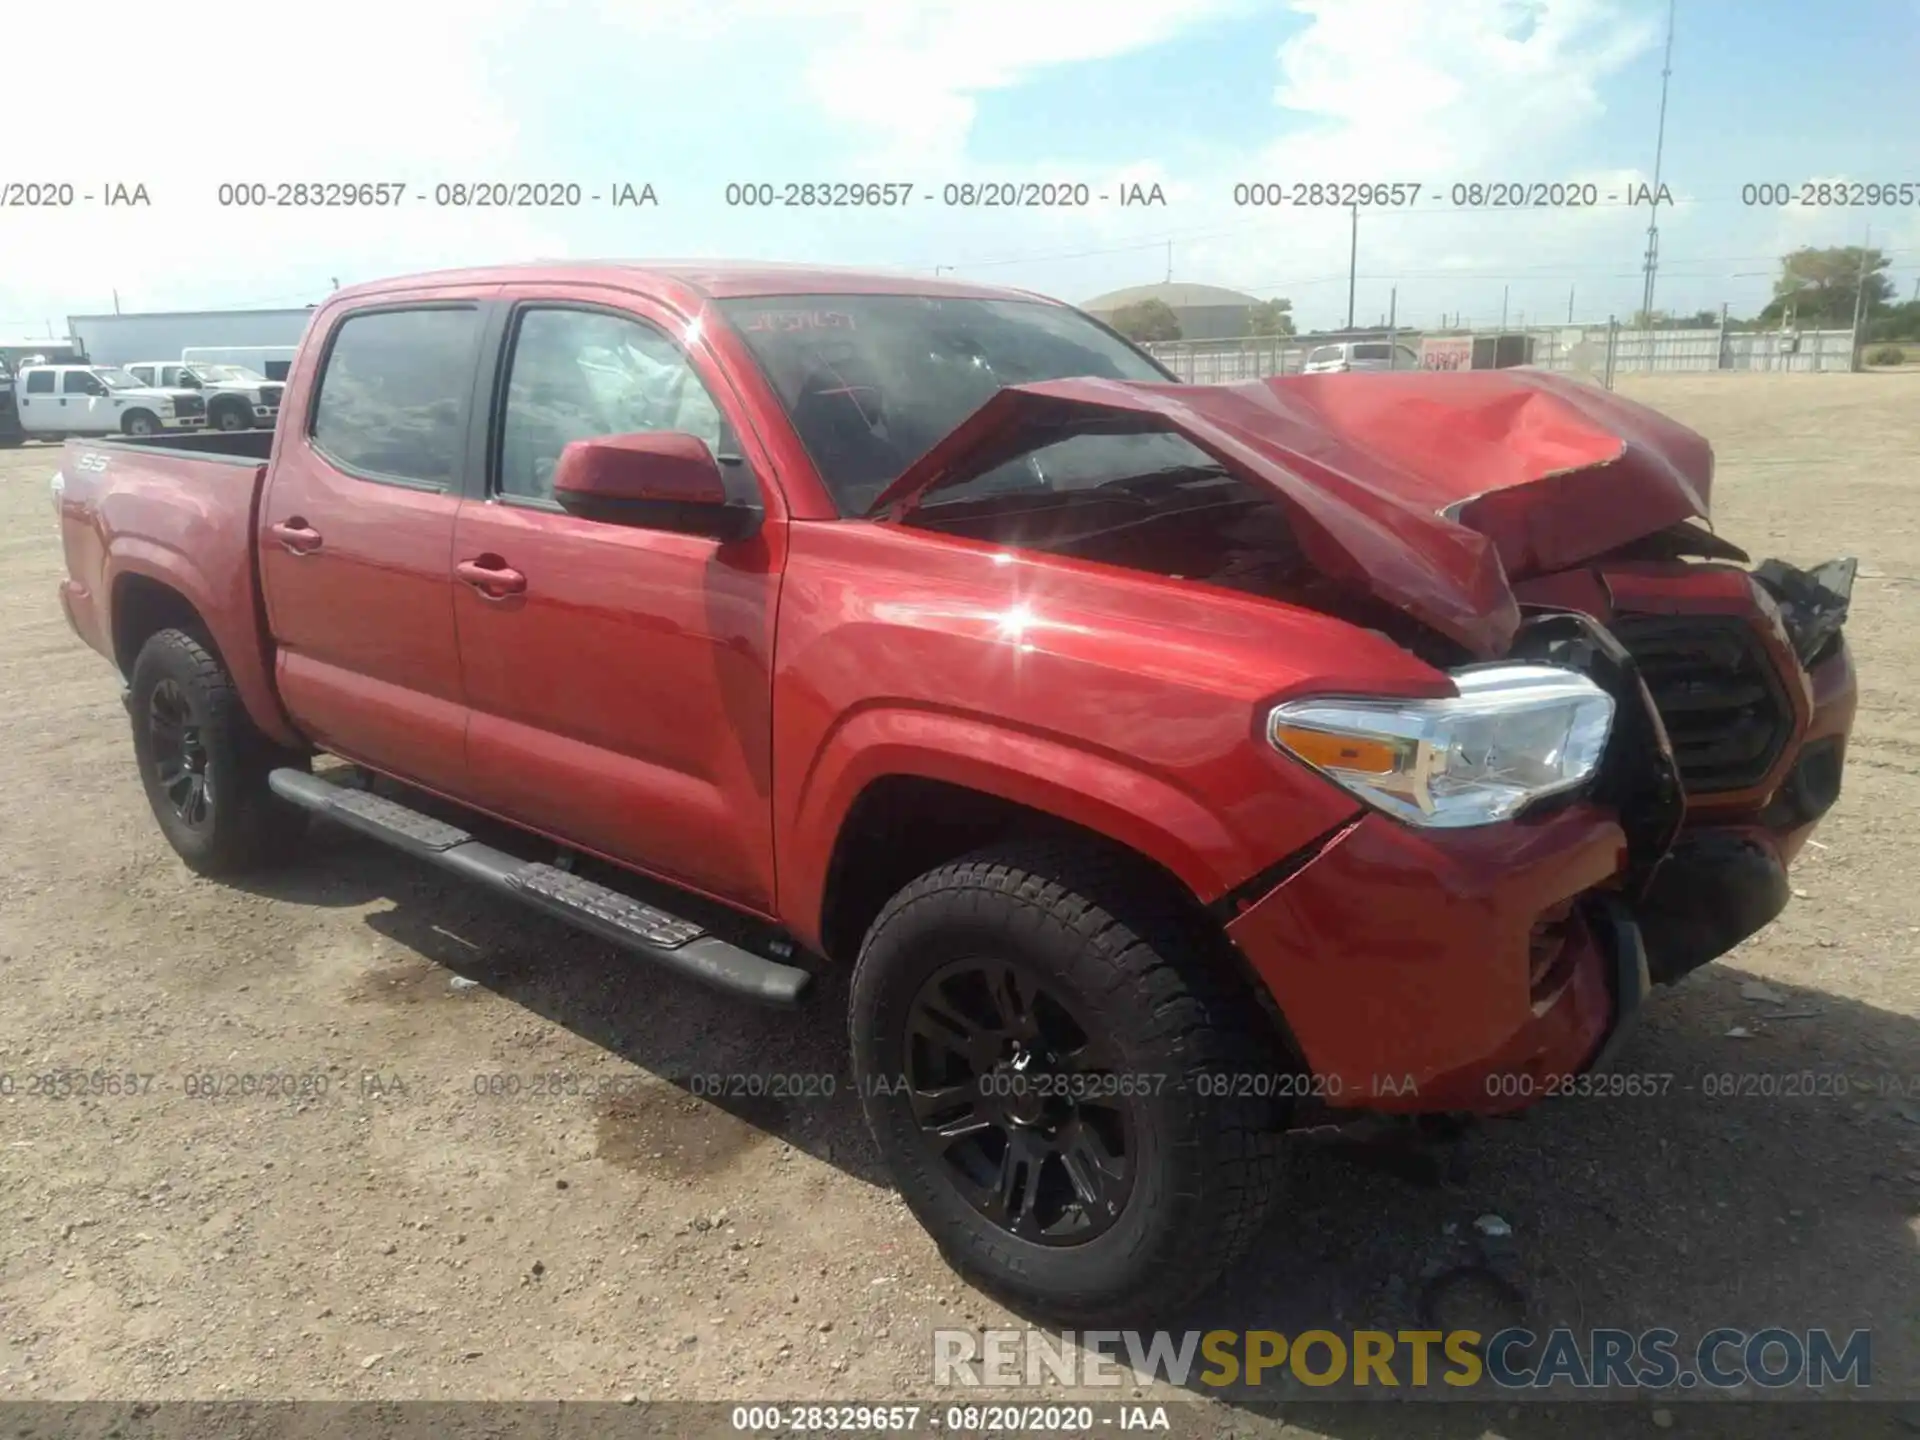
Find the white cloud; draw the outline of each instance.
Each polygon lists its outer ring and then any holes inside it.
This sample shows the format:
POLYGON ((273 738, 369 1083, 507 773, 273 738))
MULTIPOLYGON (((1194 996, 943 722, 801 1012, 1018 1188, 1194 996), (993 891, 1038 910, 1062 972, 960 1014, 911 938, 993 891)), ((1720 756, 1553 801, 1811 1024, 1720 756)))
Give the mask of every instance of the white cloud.
MULTIPOLYGON (((35 63, 8 67, 8 141, 0 178, 65 180, 94 193, 109 181, 146 185, 149 208, 0 211, 0 325, 46 312, 106 308, 115 288, 128 308, 160 308, 187 291, 234 300, 318 298, 288 278, 292 262, 343 274, 442 263, 460 249, 460 228, 415 208, 389 212, 229 209, 217 204, 223 181, 400 178, 422 174, 496 174, 497 160, 517 143, 513 114, 488 72, 484 39, 521 12, 528 0, 409 0, 330 0, 325 7, 265 8, 248 15, 176 12, 138 0, 90 0, 81 8, 34 4, 7 7, 7 48, 35 63), (25 141, 37 130, 59 138, 44 150, 25 141)), ((523 245, 541 238, 523 226, 523 245)))
MULTIPOLYGON (((46 5, 12 7, 8 48, 48 60, 10 72, 10 114, 66 117, 57 175, 27 177, 0 161, 0 179, 146 180, 155 204, 146 211, 0 212, 0 331, 19 318, 106 307, 115 286, 127 308, 305 301, 341 278, 542 254, 732 254, 935 267, 1078 298, 1162 274, 1161 242, 1174 238, 1174 276, 1287 294, 1309 322, 1344 319, 1349 226, 1345 212, 1235 208, 1231 188, 1239 180, 1640 180, 1632 163, 1591 170, 1585 147, 1627 68, 1656 66, 1663 9, 1651 0, 1292 0, 1293 31, 1273 52, 1270 82, 1238 98, 1245 118, 1208 149, 1171 122, 1168 141, 1105 173, 1063 159, 1054 136, 1037 132, 1020 162, 981 164, 970 147, 981 111, 1069 66, 1141 53, 1271 3, 1264 0, 661 0, 345 0, 296 12, 268 9, 243 24, 188 24, 142 0, 88 0, 89 29, 138 42, 75 46, 70 18, 46 5), (637 167, 676 177, 660 208, 640 219, 574 212, 222 210, 215 189, 226 180, 515 178, 552 173, 558 145, 577 146, 591 168, 637 167), (1161 183, 1167 209, 965 212, 925 204, 894 212, 728 211, 717 200, 725 178, 835 179, 866 175, 917 180, 1029 178, 1161 183), (674 172, 679 156, 694 147, 740 174, 674 172)), ((1490 319, 1510 286, 1515 310, 1565 309, 1566 273, 1580 275, 1582 312, 1634 295, 1646 210, 1453 214, 1430 188, 1414 212, 1366 211, 1360 218, 1361 315, 1380 312, 1397 277, 1403 313, 1424 320, 1443 307, 1490 319)), ((1666 256, 1767 250, 1775 219, 1680 208, 1661 217, 1666 256), (1713 239, 1709 223, 1732 218, 1736 237, 1713 239)), ((1812 243, 1843 243, 1834 217, 1778 216, 1812 243)), ((1722 298, 1689 294, 1683 265, 1666 295, 1680 305, 1722 298)), ((1114 93, 1107 103, 1137 111, 1156 96, 1114 93)))

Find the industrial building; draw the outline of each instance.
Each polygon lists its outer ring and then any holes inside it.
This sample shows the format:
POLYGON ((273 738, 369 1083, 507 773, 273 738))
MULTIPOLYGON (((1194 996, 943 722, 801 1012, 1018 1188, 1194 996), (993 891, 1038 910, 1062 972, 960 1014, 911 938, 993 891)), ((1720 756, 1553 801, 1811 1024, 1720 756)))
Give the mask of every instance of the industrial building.
MULTIPOLYGON (((257 350, 266 347, 292 347, 298 344, 313 313, 311 307, 294 309, 157 312, 69 316, 68 333, 84 345, 88 358, 98 365, 120 365, 149 360, 178 359, 185 349, 257 350)), ((273 379, 285 378, 263 364, 254 366, 273 379)))

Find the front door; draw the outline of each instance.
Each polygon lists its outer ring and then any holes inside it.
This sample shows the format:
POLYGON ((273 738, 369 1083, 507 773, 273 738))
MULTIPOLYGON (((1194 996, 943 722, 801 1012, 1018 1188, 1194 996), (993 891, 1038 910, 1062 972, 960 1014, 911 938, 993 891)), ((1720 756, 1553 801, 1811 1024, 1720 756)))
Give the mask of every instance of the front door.
POLYGON ((687 324, 661 312, 605 309, 585 290, 577 304, 545 296, 516 304, 504 331, 500 359, 505 378, 484 468, 484 493, 470 498, 456 521, 454 605, 469 706, 468 755, 473 799, 494 811, 639 868, 765 913, 774 906, 771 813, 771 662, 786 513, 765 456, 739 422, 732 390, 703 346, 681 344, 687 324), (758 488, 768 521, 754 538, 737 542, 575 518, 552 500, 552 471, 563 447, 573 440, 651 430, 690 432, 710 444, 734 485, 758 488))
POLYGON ((329 750, 403 778, 457 795, 463 788, 465 711, 452 605, 450 555, 468 454, 472 399, 487 288, 424 291, 417 299, 383 295, 377 305, 332 316, 312 334, 321 364, 304 370, 288 396, 291 414, 301 417, 280 435, 260 516, 260 567, 281 692, 306 731, 329 750))
POLYGON ((112 413, 113 408, 106 398, 107 386, 95 376, 86 370, 68 370, 63 372, 60 397, 59 424, 62 429, 78 433, 108 433, 118 428, 112 413))

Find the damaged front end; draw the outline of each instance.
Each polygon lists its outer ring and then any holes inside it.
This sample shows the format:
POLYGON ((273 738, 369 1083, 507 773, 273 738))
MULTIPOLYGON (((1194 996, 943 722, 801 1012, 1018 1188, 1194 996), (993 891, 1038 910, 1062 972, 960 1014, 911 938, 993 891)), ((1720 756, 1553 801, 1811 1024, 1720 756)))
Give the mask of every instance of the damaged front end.
POLYGON ((1843 636, 1856 562, 1843 558, 1805 571, 1771 559, 1749 571, 1714 565, 1663 576, 1645 573, 1614 577, 1612 627, 1639 662, 1652 702, 1663 716, 1687 799, 1686 820, 1636 906, 1654 983, 1670 983, 1720 956, 1770 923, 1790 901, 1787 868, 1839 795, 1846 743, 1857 702, 1857 685, 1843 636), (1618 608, 1622 599, 1658 610, 1618 608), (1719 608, 1699 608, 1719 595, 1719 608))
MULTIPOLYGON (((1839 559, 1809 570, 1749 557, 1706 527, 1714 457, 1704 438, 1653 410, 1563 376, 1509 372, 1302 376, 1218 387, 1071 379, 1003 389, 885 489, 870 514, 995 543, 1073 556, 1260 594, 1386 634, 1438 669, 1529 659, 1581 671, 1614 698, 1616 725, 1590 785, 1514 817, 1509 837, 1458 831, 1447 854, 1477 878, 1425 899, 1429 916, 1458 901, 1458 934, 1432 940, 1456 967, 1469 966, 1478 914, 1461 898, 1481 885, 1535 911, 1525 1003, 1534 1015, 1500 1040, 1499 1064, 1562 1063, 1594 1030, 1592 965, 1565 957, 1607 955, 1612 1035, 1649 985, 1675 981, 1769 924, 1789 899, 1786 868, 1836 798, 1858 690, 1843 635, 1855 563, 1839 559), (1608 842, 1587 828, 1604 814, 1626 839, 1617 865, 1596 858, 1608 842), (1574 869, 1547 855, 1553 829, 1581 835, 1574 869)), ((1274 954, 1371 947, 1383 957, 1381 981, 1440 1015, 1453 1000, 1394 959, 1397 931, 1341 892, 1436 863, 1411 834, 1369 820, 1313 869, 1229 925, 1237 940, 1274 954)), ((1341 1013, 1353 975, 1325 993, 1278 963, 1262 969, 1286 1012, 1341 1013)), ((1475 1090, 1477 1060, 1448 1083, 1475 1090)), ((1393 1040, 1403 1053, 1420 1045, 1412 1031, 1393 1040)))

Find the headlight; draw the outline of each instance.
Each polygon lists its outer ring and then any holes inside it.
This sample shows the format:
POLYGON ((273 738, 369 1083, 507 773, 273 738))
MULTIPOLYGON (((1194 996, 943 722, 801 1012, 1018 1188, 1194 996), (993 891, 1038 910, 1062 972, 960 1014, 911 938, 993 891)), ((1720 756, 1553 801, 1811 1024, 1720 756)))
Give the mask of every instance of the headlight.
POLYGON ((1555 666, 1497 663, 1455 672, 1456 697, 1402 701, 1322 698, 1283 703, 1268 716, 1270 742, 1315 767, 1371 805, 1412 824, 1449 828, 1486 824, 1508 818, 1534 800, 1578 787, 1592 775, 1601 761, 1615 709, 1612 697, 1584 675, 1555 666))

